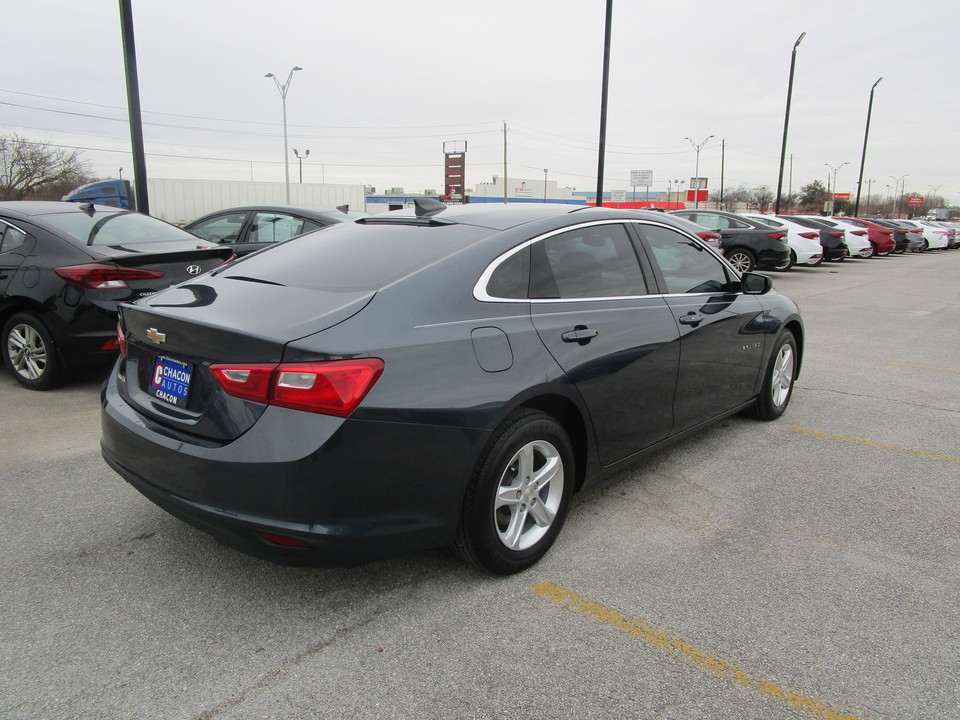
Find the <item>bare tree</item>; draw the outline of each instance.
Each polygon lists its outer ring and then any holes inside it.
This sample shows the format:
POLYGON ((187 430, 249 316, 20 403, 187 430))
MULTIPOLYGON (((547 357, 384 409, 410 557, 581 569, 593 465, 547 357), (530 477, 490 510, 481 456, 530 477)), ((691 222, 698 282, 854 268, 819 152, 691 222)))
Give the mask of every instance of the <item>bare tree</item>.
POLYGON ((774 193, 768 186, 761 186, 754 189, 751 196, 751 200, 758 208, 760 213, 766 213, 773 202, 774 198, 774 193))
POLYGON ((72 188, 93 180, 88 163, 80 159, 80 150, 70 151, 44 142, 32 141, 15 133, 0 134, 0 200, 45 199, 61 199, 64 187, 72 188))

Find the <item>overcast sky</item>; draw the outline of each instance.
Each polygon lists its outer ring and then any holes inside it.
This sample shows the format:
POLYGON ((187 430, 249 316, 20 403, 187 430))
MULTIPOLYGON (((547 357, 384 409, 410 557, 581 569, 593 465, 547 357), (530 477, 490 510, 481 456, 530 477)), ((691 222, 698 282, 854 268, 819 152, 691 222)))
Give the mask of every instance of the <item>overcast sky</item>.
MULTIPOLYGON (((283 181, 282 97, 267 72, 284 79, 299 64, 286 97, 290 147, 311 153, 303 165, 304 182, 364 184, 413 192, 443 188, 443 141, 467 141, 466 185, 470 189, 503 173, 504 122, 507 126, 508 178, 549 179, 563 187, 596 188, 605 0, 498 0, 443 2, 383 0, 133 0, 148 177, 235 180, 283 181)), ((792 189, 837 172, 837 191, 855 193, 871 85, 877 81, 863 183, 873 178, 872 193, 884 193, 903 175, 907 192, 935 193, 960 203, 960 160, 955 129, 960 121, 960 91, 954 79, 960 64, 960 9, 954 0, 849 2, 744 0, 727 2, 614 0, 605 189, 629 189, 630 170, 654 170, 654 190, 694 175, 696 154, 687 137, 706 142, 699 156, 700 173, 718 191, 721 171, 721 140, 725 140, 725 187, 766 185, 776 189, 791 50, 801 31, 807 33, 798 51, 787 151, 793 156, 792 189)), ((133 179, 118 1, 31 0, 5 6, 4 61, 0 66, 0 130, 80 148, 97 175, 133 179)), ((291 153, 291 181, 298 181, 298 163, 291 153)))

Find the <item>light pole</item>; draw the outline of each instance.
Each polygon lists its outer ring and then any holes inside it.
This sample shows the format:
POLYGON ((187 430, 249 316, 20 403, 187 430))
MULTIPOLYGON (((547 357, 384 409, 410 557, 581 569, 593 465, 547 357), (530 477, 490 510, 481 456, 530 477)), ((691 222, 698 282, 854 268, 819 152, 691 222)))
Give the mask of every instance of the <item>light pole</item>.
POLYGON ((943 186, 942 184, 937 186, 927 186, 931 190, 929 201, 926 203, 928 214, 931 209, 930 204, 935 196, 935 193, 943 186))
POLYGON ((775 207, 775 214, 779 215, 781 207, 781 199, 788 129, 791 104, 795 65, 797 50, 806 33, 803 31, 796 41, 792 52, 788 84, 788 90, 786 104, 779 172, 777 192, 775 207))
POLYGON ((547 183, 548 169, 544 167, 543 173, 544 171, 544 181, 543 198, 543 202, 546 203, 547 201, 547 183))
POLYGON ((857 217, 859 213, 860 197, 866 151, 872 108, 874 94, 874 90, 883 78, 881 76, 874 84, 871 88, 868 109, 864 139, 858 183, 857 195, 854 212, 854 217, 857 217))
POLYGON ((716 136, 712 135, 706 138, 699 144, 696 143, 689 137, 684 138, 689 141, 696 151, 695 181, 697 187, 693 188, 695 196, 695 208, 699 208, 699 192, 698 194, 699 186, 699 155, 701 150, 709 140, 716 136))
POLYGON ((293 152, 295 156, 299 162, 299 183, 302 184, 302 165, 303 159, 307 158, 310 153, 309 149, 305 150, 304 156, 300 156, 297 149, 294 147, 293 152))
POLYGON ((895 220, 899 215, 899 198, 898 189, 902 181, 905 184, 905 178, 910 175, 908 174, 898 178, 893 176, 889 176, 890 178, 895 180, 894 191, 894 205, 893 209, 895 220))
POLYGON ((842 162, 839 166, 835 167, 827 163, 824 164, 833 172, 833 189, 831 195, 829 184, 829 174, 828 177, 828 201, 830 204, 830 210, 832 215, 833 207, 833 194, 836 194, 836 182, 837 174, 841 168, 850 162, 842 162))
POLYGON ((266 74, 265 77, 273 79, 282 98, 283 124, 283 152, 285 171, 286 204, 290 205, 290 193, 289 170, 287 130, 286 99, 287 94, 292 78, 294 72, 302 70, 300 66, 296 66, 291 69, 285 82, 281 84, 277 77, 271 72, 266 74))

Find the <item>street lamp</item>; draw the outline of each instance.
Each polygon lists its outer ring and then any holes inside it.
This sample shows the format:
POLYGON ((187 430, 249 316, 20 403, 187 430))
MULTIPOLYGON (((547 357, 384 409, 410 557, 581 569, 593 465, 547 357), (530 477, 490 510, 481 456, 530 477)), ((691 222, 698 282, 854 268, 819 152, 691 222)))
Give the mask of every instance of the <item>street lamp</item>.
POLYGON ((899 200, 900 196, 898 193, 898 188, 902 182, 905 188, 905 178, 910 175, 908 174, 898 178, 893 176, 889 176, 890 178, 895 180, 894 191, 894 205, 893 209, 895 220, 899 215, 899 200))
POLYGON ((544 167, 543 173, 544 171, 544 181, 543 198, 543 202, 546 203, 547 201, 547 183, 548 169, 544 167))
POLYGON ((828 177, 828 202, 830 203, 831 213, 833 209, 833 194, 836 194, 836 182, 837 174, 841 168, 850 162, 842 162, 839 166, 835 167, 827 163, 824 164, 833 172, 833 186, 832 195, 829 185, 829 174, 828 177))
POLYGON ((806 33, 803 31, 796 41, 792 52, 788 84, 788 90, 786 104, 784 126, 783 130, 777 193, 775 205, 775 214, 780 215, 781 204, 782 184, 784 172, 787 139, 789 119, 791 104, 795 65, 797 50, 806 33))
POLYGON ((861 189, 868 136, 873 103, 874 91, 883 78, 881 76, 874 84, 871 88, 868 109, 864 139, 860 168, 858 183, 857 197, 855 202, 854 217, 859 216, 859 209, 861 189))
POLYGON ((927 186, 931 190, 929 200, 926 204, 929 213, 930 208, 930 204, 935 196, 935 193, 943 186, 942 184, 937 186, 927 186))
MULTIPOLYGON (((302 184, 302 165, 303 159, 307 158, 311 152, 308 148, 305 152, 303 156, 299 155, 298 150, 294 147, 293 152, 295 156, 299 162, 299 183, 302 184)), ((288 203, 289 205, 289 198, 288 203)))
POLYGON ((281 84, 277 77, 271 72, 266 74, 265 77, 273 79, 282 98, 283 124, 283 150, 285 173, 286 203, 290 205, 290 191, 289 172, 288 149, 287 131, 286 98, 287 94, 292 78, 294 72, 302 70, 300 66, 296 66, 291 69, 285 82, 281 84))
POLYGON ((695 143, 691 138, 687 137, 686 138, 691 144, 695 148, 696 154, 695 182, 698 188, 694 188, 695 204, 695 208, 699 208, 699 193, 698 193, 700 181, 699 176, 699 156, 701 149, 706 145, 707 141, 716 136, 712 135, 706 138, 699 144, 695 143))

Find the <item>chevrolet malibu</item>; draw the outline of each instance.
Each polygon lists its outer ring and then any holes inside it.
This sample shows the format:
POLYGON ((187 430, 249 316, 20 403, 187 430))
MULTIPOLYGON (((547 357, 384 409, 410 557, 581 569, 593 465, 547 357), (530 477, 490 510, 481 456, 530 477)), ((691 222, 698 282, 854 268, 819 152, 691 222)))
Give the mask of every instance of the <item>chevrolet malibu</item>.
POLYGON ((118 332, 122 354, 102 393, 102 452, 106 462, 148 499, 237 549, 281 563, 351 565, 401 552, 451 545, 463 559, 496 574, 510 574, 531 566, 547 552, 561 530, 574 491, 730 414, 745 411, 762 420, 774 420, 785 411, 802 363, 803 327, 798 308, 762 275, 737 272, 722 256, 663 214, 604 208, 540 205, 448 207, 427 199, 411 210, 372 216, 322 230, 323 238, 302 236, 121 308, 118 332))

